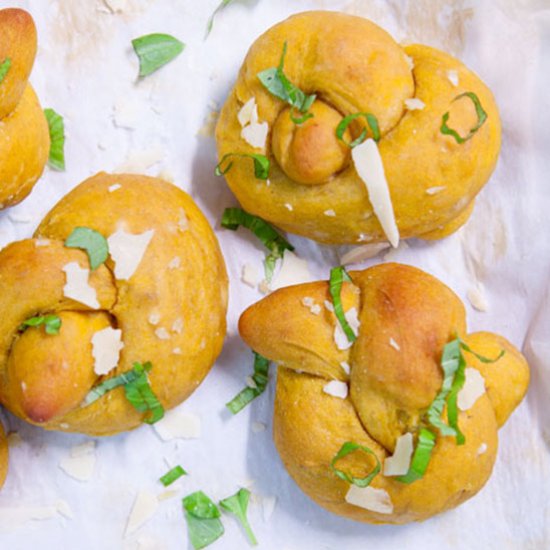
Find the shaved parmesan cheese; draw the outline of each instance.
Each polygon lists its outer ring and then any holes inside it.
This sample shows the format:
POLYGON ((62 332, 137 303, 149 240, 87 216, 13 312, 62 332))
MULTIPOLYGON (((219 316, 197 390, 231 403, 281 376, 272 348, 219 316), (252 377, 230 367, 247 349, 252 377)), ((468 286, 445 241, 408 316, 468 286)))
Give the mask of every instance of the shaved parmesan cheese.
POLYGON ((325 211, 324 210, 324 215, 330 217, 335 217, 336 215, 335 211, 333 209, 329 209, 325 211))
POLYGON ((313 278, 309 270, 307 261, 299 258, 296 254, 288 250, 285 250, 280 269, 274 278, 271 285, 271 290, 276 290, 283 287, 310 282, 314 279, 313 278))
POLYGON ((476 369, 469 367, 465 369, 465 380, 464 385, 458 394, 457 404, 459 409, 463 411, 469 410, 481 396, 485 393, 485 386, 484 379, 480 372, 476 369))
POLYGON ((36 247, 42 247, 49 246, 50 242, 50 239, 42 238, 38 238, 34 240, 35 246, 36 247))
POLYGON ((154 326, 158 325, 161 319, 161 317, 160 313, 155 311, 156 312, 153 312, 149 315, 148 320, 149 323, 154 326))
POLYGON ((175 439, 196 439, 201 437, 201 419, 196 415, 177 409, 173 409, 166 412, 164 418, 157 422, 153 426, 160 438, 164 441, 169 441, 175 439))
POLYGON ((338 380, 334 380, 327 383, 323 388, 324 393, 338 398, 345 399, 348 394, 348 387, 347 383, 338 380))
POLYGON ((180 267, 181 267, 181 258, 177 256, 176 256, 169 262, 168 267, 170 269, 176 269, 180 267))
POLYGON ((477 451, 477 455, 479 456, 483 454, 487 451, 488 447, 486 443, 482 443, 479 447, 477 451))
POLYGON ((390 247, 389 243, 372 243, 374 244, 364 245, 353 248, 344 254, 340 259, 341 265, 346 265, 355 264, 374 257, 384 250, 390 247))
POLYGON ((390 497, 387 491, 368 486, 369 487, 362 488, 352 485, 351 485, 346 495, 345 499, 349 504, 382 514, 389 514, 393 513, 393 505, 390 497))
POLYGON ((390 338, 389 342, 390 346, 391 346, 398 351, 401 349, 397 342, 392 338, 390 338))
POLYGON ((398 247, 390 250, 383 257, 384 261, 395 261, 399 258, 400 254, 403 250, 407 250, 409 247, 406 241, 401 241, 398 247))
POLYGON ((129 516, 124 536, 127 537, 136 531, 154 515, 158 507, 158 499, 155 494, 148 491, 140 491, 135 500, 133 507, 129 516))
POLYGON ((63 289, 64 296, 83 304, 93 309, 99 309, 100 305, 97 299, 96 290, 88 284, 89 270, 86 268, 81 268, 77 262, 72 262, 65 265, 62 269, 66 275, 66 282, 63 289))
POLYGON ((166 328, 162 327, 160 327, 155 330, 155 336, 161 340, 169 340, 171 337, 169 333, 166 328))
POLYGON ((117 280, 129 280, 137 269, 154 234, 154 230, 150 230, 136 235, 125 232, 123 229, 119 229, 108 238, 109 252, 115 264, 114 272, 117 280))
POLYGON ((110 186, 109 185, 108 191, 112 193, 113 192, 121 188, 122 186, 120 184, 116 183, 110 186))
POLYGON ((467 292, 467 297, 473 307, 478 311, 482 312, 486 312, 489 308, 489 304, 485 293, 485 289, 483 284, 478 282, 476 286, 471 288, 467 292))
POLYGON ((92 347, 92 353, 94 360, 94 372, 100 376, 108 373, 117 366, 120 352, 124 345, 122 341, 122 331, 119 329, 114 329, 110 327, 95 332, 91 339, 92 347))
POLYGON ((253 147, 257 149, 265 149, 266 140, 269 130, 269 126, 267 122, 261 123, 252 123, 247 126, 241 130, 241 137, 249 144, 253 147))
POLYGON ((119 128, 123 128, 132 130, 135 129, 141 117, 140 109, 141 103, 136 99, 131 99, 126 94, 116 102, 113 109, 113 121, 115 126, 119 128))
POLYGON ((9 531, 17 529, 23 526, 30 521, 40 521, 52 519, 58 516, 64 508, 63 501, 58 501, 57 503, 47 506, 21 507, 8 507, 4 506, 0 507, 0 531, 9 531))
POLYGON ((406 55, 405 56, 405 60, 408 66, 411 71, 414 69, 414 62, 412 58, 410 56, 406 55))
POLYGON ((360 242, 367 242, 372 241, 373 237, 369 235, 362 233, 360 234, 359 235, 357 241, 360 242))
POLYGON ((181 348, 177 347, 172 350, 173 355, 174 354, 177 355, 181 355, 182 353, 182 352, 181 348))
POLYGON ((392 246, 397 247, 399 243, 399 231, 396 224, 392 203, 387 181, 385 175, 382 161, 377 144, 373 139, 369 138, 359 145, 352 149, 352 158, 358 175, 362 179, 366 186, 370 202, 385 234, 392 246))
POLYGON ((274 496, 263 496, 261 500, 262 500, 262 514, 264 522, 268 522, 271 518, 274 512, 277 500, 277 497, 273 495, 274 496))
POLYGON ((285 203, 285 209, 286 207, 289 211, 293 211, 293 206, 289 203, 285 203))
POLYGON ((425 107, 425 103, 421 100, 417 98, 412 98, 410 99, 406 99, 405 101, 405 105, 407 109, 407 110, 411 111, 416 110, 423 110, 425 107))
POLYGON ((453 86, 457 87, 459 83, 458 71, 456 70, 448 70, 447 73, 447 77, 453 86))
POLYGON ((309 309, 311 313, 315 315, 319 315, 321 311, 321 306, 318 304, 316 304, 312 297, 304 297, 302 300, 302 305, 303 305, 309 309))
POLYGON ((92 477, 96 461, 95 448, 96 442, 92 440, 76 446, 71 449, 70 454, 62 459, 59 464, 59 467, 68 475, 79 481, 89 481, 92 477))
POLYGON ((176 319, 175 319, 172 325, 172 331, 176 333, 177 334, 181 334, 183 330, 184 326, 184 322, 182 318, 180 317, 176 319))
POLYGON ((334 308, 333 304, 329 300, 325 300, 324 303, 325 308, 329 311, 333 313, 334 313, 334 308))
POLYGON ((258 433, 262 432, 266 430, 266 424, 261 422, 253 422, 252 425, 252 430, 254 433, 258 433))
POLYGON ((117 173, 144 173, 149 168, 161 161, 164 158, 165 152, 164 146, 157 144, 146 149, 138 151, 135 151, 128 155, 124 162, 113 171, 117 173))
POLYGON ((258 275, 256 268, 252 265, 248 263, 245 263, 242 268, 241 281, 254 289, 256 287, 258 275))
MULTIPOLYGON (((344 350, 348 349, 352 346, 352 342, 349 341, 341 326, 338 320, 335 325, 334 334, 334 340, 338 349, 340 350, 344 350)), ((358 335, 360 323, 358 317, 358 313, 356 308, 352 306, 348 311, 344 313, 346 319, 355 336, 358 335)))
POLYGON ((14 223, 18 223, 25 224, 30 222, 31 218, 28 216, 23 214, 9 213, 8 216, 9 220, 13 222, 14 223))
POLYGON ((351 372, 350 365, 346 362, 341 362, 340 365, 344 371, 349 377, 350 374, 350 370, 351 372))
POLYGON ((413 436, 411 433, 407 433, 397 438, 394 454, 390 457, 386 458, 384 462, 384 476, 398 476, 407 474, 409 469, 413 450, 413 436))
POLYGON ((240 124, 243 128, 249 124, 254 121, 258 121, 257 105, 254 96, 246 102, 240 110, 237 116, 240 124))
POLYGON ((189 226, 189 221, 186 214, 184 209, 179 209, 178 229, 182 232, 188 230, 189 226))
POLYGON ((427 189, 426 190, 426 194, 430 195, 434 195, 446 189, 446 186, 435 186, 427 189))

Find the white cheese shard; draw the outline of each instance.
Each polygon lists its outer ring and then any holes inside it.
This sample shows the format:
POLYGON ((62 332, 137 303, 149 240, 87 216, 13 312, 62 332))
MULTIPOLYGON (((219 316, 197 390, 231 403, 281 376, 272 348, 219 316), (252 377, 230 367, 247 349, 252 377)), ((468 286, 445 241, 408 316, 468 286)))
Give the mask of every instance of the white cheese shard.
POLYGON ((437 194, 446 189, 446 186, 434 186, 427 189, 426 190, 426 194, 430 195, 434 195, 437 194))
POLYGON ((320 305, 315 303, 314 299, 310 297, 304 297, 301 302, 302 304, 303 305, 309 309, 311 313, 315 315, 319 315, 321 311, 321 307, 320 305))
POLYGON ((459 83, 458 71, 456 70, 448 70, 446 74, 448 79, 451 83, 453 86, 457 87, 459 83))
MULTIPOLYGON (((353 343, 349 341, 340 324, 337 320, 336 322, 333 336, 337 347, 340 350, 346 350, 350 348, 353 343)), ((358 313, 356 308, 352 306, 348 311, 344 313, 346 319, 355 336, 357 336, 359 332, 359 328, 360 324, 358 317, 358 313)))
POLYGON ((407 110, 411 111, 416 110, 423 110, 425 107, 425 103, 421 100, 418 98, 412 98, 410 99, 406 99, 405 101, 405 105, 407 109, 407 110))
POLYGON ((340 363, 340 365, 346 374, 349 376, 350 374, 351 369, 349 363, 348 363, 344 361, 340 363))
POLYGON ((479 456, 483 454, 487 451, 488 447, 486 443, 482 443, 479 447, 477 451, 477 456, 479 456))
POLYGON ((158 499, 156 495, 149 491, 144 490, 139 492, 136 498, 128 519, 124 535, 126 537, 135 532, 153 516, 157 510, 158 506, 158 499))
POLYGON ((257 106, 255 98, 251 97, 243 106, 240 110, 237 116, 240 124, 242 128, 243 128, 252 122, 258 120, 257 106))
POLYGON ((161 316, 159 312, 155 311, 149 315, 148 320, 149 323, 154 326, 158 325, 161 319, 161 316))
POLYGON ((248 144, 257 149, 265 149, 265 144, 269 130, 269 126, 267 122, 259 122, 257 106, 255 98, 253 97, 248 101, 247 101, 238 113, 238 120, 242 127, 241 136, 248 144))
POLYGON ((143 233, 137 235, 128 233, 121 228, 107 238, 108 242, 110 255, 115 264, 114 272, 117 280, 129 280, 137 269, 154 234, 154 230, 149 230, 143 233))
POLYGON ((271 290, 276 290, 283 287, 304 283, 311 282, 313 278, 309 270, 307 261, 299 258, 296 254, 288 250, 285 250, 279 270, 273 279, 271 286, 271 290))
POLYGON ((277 498, 274 494, 273 496, 269 495, 265 495, 261 497, 262 507, 262 511, 263 521, 266 522, 270 521, 275 509, 277 501, 277 498))
POLYGON ((463 411, 468 411, 485 392, 485 382, 483 377, 480 372, 476 369, 469 367, 465 369, 465 380, 464 385, 458 394, 457 403, 459 409, 463 411))
POLYGON ((177 347, 172 350, 173 355, 174 354, 177 355, 181 355, 182 353, 182 351, 180 347, 177 347))
POLYGON ((334 397, 345 399, 348 394, 348 386, 346 382, 336 380, 332 380, 326 384, 323 388, 323 392, 334 397))
POLYGON ((393 505, 390 497, 387 491, 368 486, 369 487, 361 488, 352 484, 346 495, 345 499, 349 504, 382 514, 389 514, 393 513, 393 505))
POLYGON ((329 300, 325 300, 324 303, 324 307, 329 311, 333 313, 334 313, 334 308, 333 304, 329 300))
POLYGON ((113 122, 116 127, 133 130, 138 126, 141 116, 141 103, 136 99, 132 99, 125 95, 115 102, 113 109, 113 122))
POLYGON ((96 290, 88 284, 89 272, 88 268, 81 268, 77 262, 70 262, 62 268, 66 276, 66 282, 63 289, 64 296, 83 304, 93 309, 99 309, 100 305, 97 298, 96 290))
POLYGON ((122 339, 122 331, 111 327, 107 327, 94 333, 91 340, 92 346, 92 355, 94 359, 94 372, 99 376, 108 374, 113 369, 117 366, 119 358, 120 352, 124 346, 122 339))
POLYGON ((163 327, 160 327, 155 330, 155 334, 158 339, 163 340, 168 340, 171 338, 170 334, 167 330, 167 329, 163 327))
POLYGON ((406 433, 397 439, 394 453, 391 457, 387 457, 384 462, 384 476, 398 476, 407 474, 409 469, 414 446, 413 441, 413 435, 410 433, 406 433))
POLYGON ((169 262, 168 267, 170 269, 177 269, 181 267, 181 258, 178 256, 176 256, 169 262))
POLYGON ((63 501, 59 501, 54 504, 47 506, 21 507, 8 507, 4 506, 0 507, 0 531, 12 531, 17 529, 32 521, 42 521, 52 519, 58 516, 61 512, 63 501))
POLYGON ((108 191, 111 193, 122 188, 122 187, 119 183, 115 183, 108 187, 108 191))
POLYGON ((164 417, 153 425, 156 432, 163 441, 169 441, 175 439, 196 439, 201 437, 201 421, 200 417, 194 414, 185 412, 179 409, 173 409, 166 412, 164 417))
POLYGON ((410 56, 406 55, 405 55, 405 60, 409 69, 412 71, 414 68, 414 61, 410 56))
POLYGON ((266 425, 265 423, 259 422, 253 422, 251 428, 253 433, 259 433, 265 431, 267 426, 266 425))
POLYGON ((34 240, 35 246, 36 247, 44 247, 49 246, 50 242, 51 242, 50 239, 44 238, 38 238, 34 240))
POLYGON ((253 288, 255 288, 257 284, 258 278, 258 273, 255 267, 251 263, 247 263, 242 266, 241 280, 243 283, 253 288))
POLYGON ((179 317, 174 320, 174 321, 172 325, 172 331, 177 334, 181 334, 183 330, 184 326, 184 322, 183 318, 179 317))
POLYGON ((177 224, 178 228, 180 232, 184 232, 188 230, 189 228, 189 220, 186 213, 184 209, 180 208, 179 211, 179 218, 177 224))
POLYGON ((284 207, 288 209, 286 210, 293 211, 293 206, 289 203, 285 203, 284 207))
POLYGON ((397 247, 399 243, 399 231, 396 224, 394 212, 388 185, 385 175, 381 156, 377 144, 373 139, 369 138, 359 145, 352 149, 352 158, 358 175, 362 179, 366 186, 370 202, 386 236, 393 247, 397 247))
POLYGON ((133 152, 126 157, 125 161, 114 170, 115 173, 145 173, 147 169, 148 169, 162 160, 165 154, 165 149, 161 144, 156 144, 146 149, 133 152))
POLYGON ((475 287, 470 288, 467 292, 467 297, 473 307, 478 311, 483 312, 487 312, 489 308, 488 300, 485 293, 485 289, 483 284, 478 282, 475 287))
POLYGON ((395 338, 390 338, 389 342, 390 346, 397 350, 398 351, 402 350, 401 349, 399 345, 394 339, 395 338))
POLYGON ((340 259, 341 265, 347 265, 356 264, 376 256, 381 252, 390 247, 389 243, 374 243, 371 244, 354 247, 343 255, 340 259))
POLYGON ((24 214, 10 213, 8 215, 9 220, 13 222, 14 223, 26 224, 31 222, 32 218, 24 214))
POLYGON ((62 459, 58 466, 68 475, 79 481, 88 481, 92 478, 95 466, 96 460, 95 448, 96 442, 92 440, 76 446, 70 449, 70 454, 62 459))
POLYGON ((334 209, 329 209, 324 211, 324 215, 330 217, 335 217, 336 215, 334 209))

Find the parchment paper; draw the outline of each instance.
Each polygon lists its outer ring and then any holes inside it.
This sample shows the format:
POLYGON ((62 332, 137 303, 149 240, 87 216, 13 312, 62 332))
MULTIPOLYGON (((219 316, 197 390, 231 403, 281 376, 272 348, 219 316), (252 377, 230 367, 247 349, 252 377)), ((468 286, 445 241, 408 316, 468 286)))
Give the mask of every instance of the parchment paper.
MULTIPOLYGON (((549 1, 337 0, 279 0, 237 1, 218 15, 211 37, 204 41, 205 23, 219 0, 108 0, 112 10, 101 0, 0 0, 0 7, 19 6, 31 11, 39 29, 39 51, 31 79, 45 107, 52 106, 65 117, 67 172, 46 171, 30 197, 17 207, 0 213, 0 246, 30 235, 41 218, 65 193, 91 174, 122 168, 170 178, 193 196, 217 230, 231 278, 229 332, 223 353, 206 380, 182 408, 201 416, 203 436, 198 440, 162 442, 149 426, 118 436, 97 440, 97 461, 91 482, 79 482, 69 477, 57 466, 73 445, 86 441, 86 436, 49 433, 4 414, 6 429, 18 432, 23 441, 11 447, 9 477, 0 494, 0 549, 112 549, 125 548, 184 549, 189 547, 180 497, 200 488, 216 500, 234 493, 240 485, 248 485, 255 496, 249 516, 262 548, 278 550, 343 549, 510 549, 537 550, 550 547, 550 408, 550 237, 549 133, 550 11, 549 1), (341 10, 371 18, 401 41, 418 41, 451 51, 477 72, 493 90, 501 111, 504 132, 502 154, 493 178, 479 196, 473 216, 464 229, 439 243, 409 242, 409 248, 393 253, 393 259, 419 266, 443 280, 466 301, 471 330, 487 329, 504 335, 529 354, 533 375, 528 397, 501 431, 499 455, 491 478, 481 493, 459 508, 422 523, 399 527, 362 525, 331 515, 309 500, 286 474, 270 437, 274 379, 265 394, 234 418, 223 407, 242 387, 252 368, 252 357, 236 333, 236 322, 242 310, 262 296, 239 281, 243 263, 250 262, 260 271, 263 251, 250 235, 220 230, 219 221, 224 207, 237 204, 222 179, 214 177, 215 144, 206 127, 228 93, 249 45, 265 29, 291 14, 313 8, 341 10), (131 39, 150 32, 169 32, 185 42, 188 48, 173 63, 138 83, 137 60, 131 48, 131 39), (167 469, 165 458, 189 470, 175 498, 162 501, 155 516, 132 536, 123 538, 127 518, 138 491, 163 492, 157 480, 167 469), (475 311, 467 301, 467 292, 482 283, 489 306, 486 313, 475 311), (29 507, 48 519, 27 521, 29 507), (268 429, 255 434, 252 423, 263 422, 268 429)), ((308 259, 313 276, 324 279, 345 248, 325 247, 290 236, 300 256, 308 259)), ((248 547, 242 531, 232 518, 223 516, 227 534, 211 547, 230 550, 248 547)))

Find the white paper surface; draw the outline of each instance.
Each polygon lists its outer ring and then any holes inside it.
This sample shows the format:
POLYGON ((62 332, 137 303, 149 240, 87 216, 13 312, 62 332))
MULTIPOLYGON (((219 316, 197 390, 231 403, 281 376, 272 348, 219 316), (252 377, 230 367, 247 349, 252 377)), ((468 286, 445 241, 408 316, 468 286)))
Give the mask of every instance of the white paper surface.
MULTIPOLYGON (((224 351, 208 378, 181 408, 202 418, 202 438, 163 442, 149 425, 119 436, 97 440, 95 471, 90 482, 80 482, 67 476, 57 465, 85 436, 45 432, 4 414, 6 428, 19 433, 23 441, 11 448, 9 477, 0 495, 0 548, 19 550, 40 547, 62 549, 184 549, 189 547, 180 498, 200 488, 217 501, 248 485, 255 496, 249 518, 262 548, 278 550, 341 549, 541 549, 550 547, 550 337, 550 183, 549 137, 550 9, 547 1, 446 2, 441 0, 382 1, 356 0, 239 0, 218 15, 211 37, 203 41, 206 22, 219 0, 109 0, 111 11, 102 0, 0 0, 0 7, 19 6, 31 11, 39 29, 39 52, 31 78, 44 107, 53 107, 65 117, 67 172, 47 171, 29 198, 16 207, 0 213, 0 245, 29 236, 43 215, 69 190, 96 171, 122 168, 170 178, 193 196, 217 230, 231 276, 229 331, 224 351), (417 41, 448 50, 477 72, 493 90, 501 111, 504 132, 502 154, 494 177, 479 196, 473 216, 465 228, 449 238, 435 243, 411 242, 393 258, 420 267, 442 279, 466 301, 470 330, 486 329, 502 334, 528 353, 533 373, 530 394, 501 431, 499 455, 492 477, 480 494, 459 508, 422 523, 399 527, 362 525, 329 514, 305 497, 286 473, 271 440, 273 387, 235 418, 223 407, 243 386, 252 369, 252 356, 238 337, 235 324, 243 308, 261 298, 259 293, 240 281, 243 263, 253 263, 261 273, 263 251, 248 233, 219 230, 222 209, 237 204, 222 179, 212 175, 216 160, 214 139, 196 135, 229 92, 248 47, 261 32, 290 14, 313 8, 339 9, 371 18, 392 33, 397 40, 417 41), (171 33, 188 44, 183 54, 165 68, 137 83, 138 64, 129 41, 149 32, 171 33), (139 491, 164 492, 157 479, 168 470, 165 458, 171 465, 180 464, 191 474, 180 481, 177 497, 161 501, 155 515, 126 540, 123 536, 129 514, 139 491), (465 296, 481 282, 490 308, 484 313, 473 310, 465 296), (252 429, 260 422, 267 425, 265 432, 252 429)), ((325 247, 291 236, 300 257, 307 258, 313 276, 324 279, 346 248, 325 247)), ((243 532, 232 517, 224 516, 225 534, 212 549, 247 549, 243 532)))

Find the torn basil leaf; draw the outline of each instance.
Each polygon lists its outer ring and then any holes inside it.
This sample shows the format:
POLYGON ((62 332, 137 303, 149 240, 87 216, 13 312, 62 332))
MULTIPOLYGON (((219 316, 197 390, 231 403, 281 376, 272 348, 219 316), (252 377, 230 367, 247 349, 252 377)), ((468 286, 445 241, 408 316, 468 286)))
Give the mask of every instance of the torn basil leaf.
POLYGON ((232 414, 236 414, 239 412, 257 397, 265 391, 269 380, 268 373, 270 361, 266 358, 255 352, 254 353, 254 372, 252 377, 255 387, 246 387, 225 406, 230 410, 232 414))
POLYGON ((419 432, 417 444, 412 457, 408 472, 403 476, 395 477, 398 481, 409 484, 422 478, 426 471, 431 458, 432 451, 435 445, 436 435, 426 428, 421 428, 419 432))
POLYGON ((207 29, 205 38, 207 38, 210 33, 211 33, 216 15, 222 10, 234 1, 232 0, 222 0, 220 4, 218 6, 214 11, 210 17, 207 24, 207 29))
POLYGON ((50 147, 48 163, 51 168, 60 171, 64 171, 65 167, 64 146, 65 142, 64 123, 63 117, 54 110, 50 108, 45 108, 44 113, 49 127, 50 141, 50 147))
POLYGON ((187 473, 179 464, 162 476, 159 480, 165 487, 169 486, 182 476, 187 475, 187 473))
POLYGON ((83 250, 87 253, 91 270, 97 269, 100 265, 106 261, 109 253, 108 243, 106 238, 98 232, 92 229, 85 227, 76 227, 65 241, 65 246, 72 248, 78 248, 83 250))
POLYGON ((235 515, 241 524, 245 531, 251 544, 256 545, 258 544, 257 540, 252 530, 247 517, 247 512, 250 493, 247 489, 241 488, 236 494, 220 501, 219 505, 223 509, 235 515))
POLYGON ((51 335, 55 335, 59 333, 62 323, 61 317, 51 314, 53 315, 36 316, 28 319, 23 322, 20 327, 20 330, 23 331, 30 327, 34 327, 35 328, 43 325, 45 330, 46 334, 51 335))
POLYGON ((149 362, 142 364, 136 362, 134 365, 134 370, 138 375, 134 380, 124 385, 125 394, 126 398, 136 410, 143 413, 147 412, 151 413, 149 417, 143 419, 145 423, 153 424, 160 420, 164 417, 164 409, 152 389, 147 378, 147 374, 152 368, 152 364, 149 362))
POLYGON ((206 494, 200 490, 185 497, 182 501, 185 517, 187 524, 189 537, 194 549, 199 550, 208 546, 224 534, 224 529, 220 519, 220 512, 218 508, 206 494))
POLYGON ((270 161, 265 155, 249 153, 229 153, 224 155, 215 169, 215 176, 222 176, 229 172, 233 166, 233 161, 228 162, 224 169, 222 166, 228 158, 234 157, 247 158, 253 159, 255 177, 262 180, 266 180, 269 178, 270 166, 270 161))
POLYGON ((440 132, 445 135, 449 135, 453 137, 458 144, 462 144, 471 139, 484 124, 488 117, 487 113, 485 112, 477 95, 472 92, 465 92, 455 97, 453 102, 458 100, 464 97, 468 97, 473 102, 478 120, 476 124, 468 133, 465 137, 460 136, 457 131, 449 127, 447 124, 450 114, 448 111, 442 117, 442 123, 440 128, 440 132))
POLYGON ((381 470, 381 463, 377 456, 369 447, 363 446, 354 442, 349 441, 344 443, 332 460, 330 466, 334 473, 341 479, 349 483, 361 488, 367 487, 381 470), (376 464, 371 472, 362 478, 358 478, 340 469, 336 468, 336 463, 348 455, 357 451, 361 451, 374 457, 376 461, 376 464))
POLYGON ((178 56, 185 49, 185 44, 174 37, 167 34, 154 33, 142 36, 131 41, 139 60, 139 76, 142 77, 148 76, 178 56))
POLYGON ((0 82, 1 84, 9 71, 11 67, 12 63, 10 58, 6 58, 1 64, 0 62, 0 82))
POLYGON ((346 116, 339 124, 336 129, 336 136, 340 140, 351 148, 352 148, 364 142, 367 137, 367 129, 364 129, 358 138, 350 142, 345 141, 344 134, 350 124, 356 119, 363 116, 366 120, 371 132, 373 138, 377 143, 380 139, 381 135, 377 119, 373 114, 360 112, 346 116))
POLYGON ((334 312, 349 342, 354 343, 357 337, 347 321, 343 308, 341 297, 341 292, 344 281, 352 283, 352 280, 343 266, 332 268, 330 274, 329 288, 334 307, 334 312))

